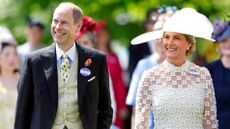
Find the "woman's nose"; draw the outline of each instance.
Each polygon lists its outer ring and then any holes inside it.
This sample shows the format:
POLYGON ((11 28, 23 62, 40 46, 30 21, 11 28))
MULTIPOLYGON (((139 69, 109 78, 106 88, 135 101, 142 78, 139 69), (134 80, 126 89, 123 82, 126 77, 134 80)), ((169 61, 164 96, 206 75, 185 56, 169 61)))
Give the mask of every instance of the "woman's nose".
POLYGON ((173 41, 172 38, 169 38, 168 42, 166 43, 170 45, 174 42, 173 41))

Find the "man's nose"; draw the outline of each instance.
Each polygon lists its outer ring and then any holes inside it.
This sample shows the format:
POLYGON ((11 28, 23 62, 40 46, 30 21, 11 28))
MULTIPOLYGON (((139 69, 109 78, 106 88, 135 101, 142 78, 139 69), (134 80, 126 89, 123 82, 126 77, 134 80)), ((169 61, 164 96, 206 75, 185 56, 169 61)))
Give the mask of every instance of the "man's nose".
POLYGON ((56 24, 56 28, 61 29, 62 27, 60 22, 56 24))

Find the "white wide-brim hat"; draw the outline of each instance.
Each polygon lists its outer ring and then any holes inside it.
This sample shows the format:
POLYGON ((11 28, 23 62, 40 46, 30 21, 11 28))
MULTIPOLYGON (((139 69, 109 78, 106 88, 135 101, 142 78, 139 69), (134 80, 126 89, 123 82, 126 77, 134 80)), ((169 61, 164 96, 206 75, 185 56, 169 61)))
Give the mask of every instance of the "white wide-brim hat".
POLYGON ((131 44, 135 45, 147 42, 158 39, 162 38, 163 34, 163 33, 162 29, 158 30, 153 31, 144 33, 138 36, 131 40, 131 44))
POLYGON ((196 37, 206 39, 211 41, 215 41, 216 40, 212 39, 213 27, 211 23, 206 16, 198 12, 194 9, 190 8, 184 8, 179 11, 178 11, 169 18, 164 24, 162 29, 158 30, 153 30, 152 32, 148 32, 140 35, 131 40, 131 44, 135 45, 154 40, 158 39, 163 37, 163 33, 166 32, 173 32, 190 35, 196 37))
POLYGON ((213 27, 211 23, 206 16, 198 12, 194 9, 190 8, 184 8, 177 12, 166 21, 162 29, 163 32, 175 32, 183 34, 185 34, 200 38, 206 39, 211 41, 215 41, 216 40, 212 39, 213 27))

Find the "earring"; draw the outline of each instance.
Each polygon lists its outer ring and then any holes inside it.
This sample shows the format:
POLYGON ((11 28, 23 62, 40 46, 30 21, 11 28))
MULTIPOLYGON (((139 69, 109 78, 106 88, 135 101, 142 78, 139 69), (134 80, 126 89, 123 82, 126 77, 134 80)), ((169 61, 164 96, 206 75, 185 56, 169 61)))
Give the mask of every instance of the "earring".
POLYGON ((188 46, 186 50, 187 50, 188 52, 189 48, 188 46))

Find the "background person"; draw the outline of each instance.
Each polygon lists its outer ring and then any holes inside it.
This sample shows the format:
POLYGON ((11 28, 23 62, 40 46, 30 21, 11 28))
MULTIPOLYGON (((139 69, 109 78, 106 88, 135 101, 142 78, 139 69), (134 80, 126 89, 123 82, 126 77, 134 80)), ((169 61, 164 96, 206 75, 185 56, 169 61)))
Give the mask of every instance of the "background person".
POLYGON ((97 43, 96 47, 97 49, 106 53, 107 63, 110 77, 111 77, 112 84, 115 98, 116 104, 116 118, 114 124, 115 125, 119 127, 121 129, 125 129, 125 123, 127 119, 128 115, 128 109, 126 104, 125 103, 125 99, 127 94, 127 90, 125 84, 122 74, 122 69, 118 58, 116 54, 112 51, 110 47, 111 39, 109 31, 106 28, 102 27, 101 28, 101 29, 97 31, 97 43))
POLYGON ((20 56, 21 65, 22 65, 25 59, 25 55, 28 54, 28 53, 33 51, 44 47, 44 46, 41 42, 45 27, 43 23, 36 19, 32 19, 28 17, 26 22, 27 22, 27 27, 25 31, 26 39, 27 41, 23 44, 18 46, 17 50, 20 56))
POLYGON ((209 71, 211 75, 213 80, 215 93, 217 104, 217 116, 219 127, 219 129, 229 129, 230 127, 230 93, 230 65, 230 21, 226 21, 218 20, 214 25, 214 30, 213 37, 219 44, 219 50, 221 57, 217 60, 206 65, 206 66, 209 71))
POLYGON ((95 32, 96 34, 96 28, 97 24, 95 20, 92 18, 88 16, 84 16, 83 19, 83 24, 80 30, 81 31, 76 34, 76 39, 78 42, 79 43, 86 46, 91 48, 95 48, 97 40, 96 37, 95 32))
MULTIPOLYGON (((153 52, 152 48, 152 44, 151 42, 147 42, 143 44, 134 45, 130 44, 128 48, 129 52, 129 61, 128 68, 130 79, 132 76, 132 74, 139 60, 144 58, 152 54, 153 52)), ((157 8, 151 8, 147 11, 146 16, 146 18, 144 22, 144 28, 145 32, 151 32, 153 28, 153 26, 157 20, 159 13, 157 8)))
MULTIPOLYGON (((96 34, 97 29, 97 25, 98 26, 95 20, 92 18, 88 16, 84 16, 83 19, 83 24, 80 30, 81 31, 76 34, 76 40, 78 43, 90 48, 92 48, 96 47, 96 41, 97 43, 95 32, 96 34)), ((114 125, 114 123, 116 119, 116 104, 113 88, 110 76, 109 78, 110 90, 111 104, 113 105, 111 105, 113 109, 113 123, 110 128, 111 129, 119 129, 118 127, 114 125)))
POLYGON ((15 116, 15 111, 17 96, 17 85, 19 77, 19 58, 16 49, 16 42, 13 36, 9 30, 5 27, 4 26, 0 26, 0 36, 4 36, 0 38, 0 128, 3 129, 13 129, 14 120, 15 116))

